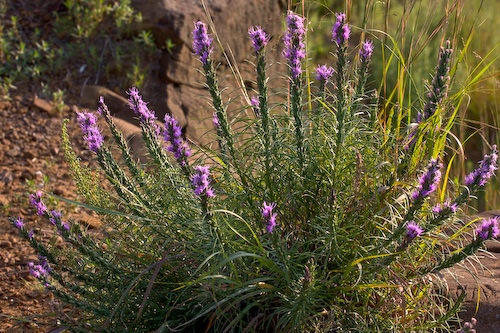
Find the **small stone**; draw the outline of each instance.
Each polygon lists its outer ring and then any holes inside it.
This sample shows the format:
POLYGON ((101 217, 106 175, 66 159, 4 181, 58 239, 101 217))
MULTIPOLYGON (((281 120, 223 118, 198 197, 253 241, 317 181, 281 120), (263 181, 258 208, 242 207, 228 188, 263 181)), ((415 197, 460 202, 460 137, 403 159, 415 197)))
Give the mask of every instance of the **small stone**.
POLYGON ((11 242, 6 240, 2 241, 0 241, 0 248, 12 249, 13 247, 11 242))
POLYGON ((24 169, 19 177, 22 180, 31 180, 35 178, 35 174, 29 169, 24 169))
POLYGON ((7 169, 3 169, 5 170, 0 171, 0 181, 7 185, 13 181, 13 176, 12 172, 7 169))
POLYGON ((34 156, 35 158, 35 156, 34 152, 30 150, 26 150, 25 152, 24 150, 23 157, 27 159, 32 159, 34 156))
POLYGON ((0 207, 7 207, 9 205, 9 201, 7 196, 2 194, 0 194, 0 207))

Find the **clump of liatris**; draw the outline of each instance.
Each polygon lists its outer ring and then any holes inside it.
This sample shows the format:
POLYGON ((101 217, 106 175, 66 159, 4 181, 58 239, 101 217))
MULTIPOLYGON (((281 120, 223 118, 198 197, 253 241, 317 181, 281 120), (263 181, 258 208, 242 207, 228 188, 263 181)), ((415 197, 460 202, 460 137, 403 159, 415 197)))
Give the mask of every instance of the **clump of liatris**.
POLYGON ((336 16, 336 21, 333 27, 332 28, 332 41, 333 41, 339 46, 344 46, 344 45, 348 40, 350 36, 350 29, 347 23, 346 22, 346 17, 345 13, 337 13, 336 16))
MULTIPOLYGON (((157 119, 153 111, 149 110, 146 102, 144 102, 136 87, 131 87, 127 93, 129 96, 129 105, 131 109, 135 114, 139 116, 140 121, 151 125, 155 128, 155 120, 157 119)), ((102 99, 101 103, 104 104, 104 102, 102 99)))
POLYGON ((262 51, 263 48, 268 44, 269 40, 269 35, 266 34, 260 26, 252 26, 248 31, 248 33, 250 37, 256 54, 257 54, 262 51))
POLYGON ((409 221, 406 227, 406 238, 408 243, 410 243, 414 239, 422 234, 424 230, 416 223, 413 221, 409 221))
POLYGON ((104 139, 97 125, 97 120, 94 114, 87 112, 79 113, 77 119, 80 124, 80 126, 84 135, 84 139, 87 143, 90 150, 94 152, 98 151, 102 145, 104 141, 104 139))
POLYGON ((374 49, 373 42, 369 40, 363 42, 359 51, 360 59, 360 65, 358 71, 358 83, 356 89, 356 94, 359 96, 363 94, 365 85, 367 80, 368 68, 369 62, 370 64, 372 54, 374 49))
POLYGON ((42 199, 42 195, 41 191, 37 191, 36 194, 31 194, 30 197, 31 203, 37 210, 37 214, 41 216, 47 211, 47 208, 42 199))
POLYGON ((468 174, 465 179, 465 184, 468 186, 483 186, 487 183, 488 179, 492 177, 495 173, 498 168, 497 164, 498 162, 498 155, 497 146, 493 144, 491 152, 489 155, 485 155, 483 159, 479 163, 479 168, 468 174))
POLYGON ((165 141, 169 143, 168 150, 172 153, 179 164, 184 168, 187 164, 187 159, 191 154, 189 146, 184 141, 182 137, 182 131, 176 120, 168 114, 165 117, 165 126, 164 137, 165 141))
POLYGON ((204 195, 208 197, 214 197, 215 195, 213 190, 210 186, 210 181, 209 179, 210 175, 209 166, 195 166, 196 173, 191 176, 192 184, 194 188, 194 193, 198 196, 204 195))
POLYGON ((15 220, 14 224, 16 228, 20 229, 24 229, 24 225, 25 226, 23 218, 19 217, 15 220))
POLYGON ((498 225, 498 217, 492 217, 494 218, 490 218, 483 221, 480 227, 476 229, 476 232, 479 237, 484 241, 491 238, 496 238, 500 235, 500 231, 498 225))
POLYGON ((456 212, 458 208, 458 204, 455 202, 452 203, 449 199, 441 204, 439 203, 432 207, 432 209, 433 213, 438 214, 443 214, 454 213, 456 212))
POLYGON ((427 102, 424 107, 423 112, 418 113, 417 121, 420 123, 425 121, 431 117, 435 112, 439 104, 447 95, 449 76, 449 65, 451 57, 453 51, 450 47, 450 42, 446 40, 446 47, 440 49, 438 64, 436 68, 436 72, 431 85, 430 90, 427 96, 427 102))
POLYGON ((250 98, 250 103, 257 118, 260 118, 261 114, 260 113, 260 103, 258 98, 254 96, 250 98))
POLYGON ((326 65, 320 65, 322 66, 317 66, 315 69, 316 79, 321 83, 319 84, 324 84, 329 81, 335 70, 331 67, 326 65))
POLYGON ((196 55, 198 55, 202 63, 205 64, 208 62, 210 54, 212 53, 213 49, 211 46, 212 39, 207 32, 207 28, 205 24, 200 21, 195 23, 195 27, 193 31, 193 49, 196 55))
POLYGON ((262 214, 263 216, 265 221, 266 227, 268 233, 272 233, 272 232, 276 226, 276 221, 277 213, 273 213, 273 209, 276 207, 276 203, 272 203, 268 204, 265 202, 263 203, 262 214))
POLYGON ((435 191, 440 181, 441 176, 441 172, 440 170, 442 166, 438 159, 432 159, 429 164, 425 172, 420 179, 418 188, 414 191, 412 195, 412 199, 416 202, 422 201, 426 197, 430 194, 435 191))
POLYGON ((363 42, 359 52, 361 61, 363 63, 369 63, 371 59, 372 54, 374 49, 373 43, 371 40, 367 40, 363 42))
POLYGON ((290 77, 293 79, 297 79, 301 75, 302 71, 301 62, 306 57, 305 46, 303 40, 305 32, 304 23, 304 18, 289 11, 287 18, 287 32, 284 37, 285 48, 282 55, 287 59, 289 67, 290 77))
POLYGON ((48 277, 49 275, 50 268, 46 260, 42 257, 42 263, 40 264, 34 264, 33 262, 29 262, 29 267, 30 273, 33 277, 38 278, 48 277))

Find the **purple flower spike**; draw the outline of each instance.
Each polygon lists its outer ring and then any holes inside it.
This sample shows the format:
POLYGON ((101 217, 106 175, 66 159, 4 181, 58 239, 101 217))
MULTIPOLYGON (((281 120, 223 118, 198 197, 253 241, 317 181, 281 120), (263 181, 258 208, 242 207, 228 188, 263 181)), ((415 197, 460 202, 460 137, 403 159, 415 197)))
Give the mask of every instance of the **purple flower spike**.
POLYGON ((182 137, 182 129, 174 118, 167 114, 165 117, 165 125, 164 138, 166 142, 170 143, 167 150, 171 152, 181 166, 186 166, 187 163, 186 158, 190 156, 191 154, 190 150, 187 144, 182 137))
POLYGON ((193 31, 193 49, 196 55, 200 56, 200 61, 205 65, 207 62, 211 53, 212 53, 213 49, 211 46, 212 38, 208 35, 206 26, 203 22, 199 21, 195 23, 195 27, 193 31))
POLYGON ((208 197, 214 197, 215 195, 213 190, 210 186, 210 182, 209 177, 210 175, 209 166, 197 166, 194 168, 197 172, 193 175, 191 177, 192 184, 195 188, 194 193, 198 196, 204 195, 208 197))
POLYGON ((268 44, 269 40, 269 35, 266 34, 260 26, 252 26, 248 31, 248 33, 252 41, 253 46, 256 54, 257 53, 258 53, 268 44))
POLYGON ((100 149, 104 141, 102 134, 97 125, 95 114, 87 112, 82 113, 78 113, 78 121, 84 135, 84 139, 87 143, 90 151, 96 152, 100 149))
POLYGON ((359 53, 360 53, 361 61, 367 63, 371 60, 371 57, 374 49, 373 42, 370 40, 365 40, 367 41, 363 42, 359 53))
POLYGON ((254 96, 250 98, 250 104, 252 105, 254 112, 258 119, 259 117, 260 119, 260 102, 258 98, 254 96))
POLYGON ((24 223, 23 218, 19 217, 18 217, 14 223, 16 227, 16 228, 20 229, 24 229, 24 223))
POLYGON ((484 241, 491 238, 496 238, 500 235, 500 231, 498 225, 498 217, 494 217, 489 219, 484 220, 482 224, 476 231, 479 237, 484 241))
POLYGON ((410 242, 414 239, 422 234, 424 230, 416 223, 413 221, 411 221, 407 224, 406 229, 407 230, 406 235, 408 242, 410 242))
POLYGON ((493 144, 491 153, 489 155, 485 155, 483 159, 479 163, 479 168, 468 174, 465 179, 465 184, 468 186, 483 186, 487 183, 488 179, 495 175, 495 172, 498 168, 498 155, 497 146, 493 144))
POLYGON ((276 207, 276 203, 272 203, 268 204, 264 201, 262 210, 262 214, 264 218, 266 224, 266 228, 268 233, 272 233, 272 232, 276 225, 276 220, 277 214, 272 212, 275 207, 276 207))
POLYGON ((290 10, 287 17, 287 32, 284 39, 285 48, 282 55, 287 58, 290 69, 290 75, 293 79, 297 79, 302 72, 301 66, 301 62, 305 57, 306 54, 303 40, 305 32, 304 23, 304 18, 295 14, 290 10))
POLYGON ((316 80, 317 80, 324 83, 328 81, 329 81, 334 72, 334 69, 331 67, 326 65, 322 65, 315 68, 316 80))
POLYGON ((345 13, 339 13, 334 15, 336 15, 336 21, 333 27, 332 28, 332 38, 331 40, 335 42, 338 46, 343 46, 348 40, 350 36, 350 29, 347 23, 346 22, 346 17, 345 13))
POLYGON ((42 195, 41 191, 37 191, 36 194, 34 194, 30 195, 30 202, 36 209, 37 207, 37 214, 41 216, 46 212, 47 208, 41 199, 42 195))
POLYGON ((417 189, 413 192, 412 197, 414 201, 422 200, 430 194, 435 191, 440 181, 441 176, 441 172, 440 170, 442 166, 438 159, 431 159, 426 171, 423 175, 419 181, 419 185, 417 189))
POLYGON ((451 204, 450 200, 448 199, 447 201, 442 203, 443 204, 436 204, 432 209, 432 211, 436 214, 448 213, 448 211, 452 213, 454 213, 456 212, 458 208, 458 204, 456 203, 451 204))
POLYGON ((148 110, 147 103, 143 101, 142 97, 139 92, 134 86, 126 92, 129 96, 129 106, 134 113, 138 116, 141 122, 150 124, 151 125, 157 129, 155 122, 156 118, 154 111, 148 110))

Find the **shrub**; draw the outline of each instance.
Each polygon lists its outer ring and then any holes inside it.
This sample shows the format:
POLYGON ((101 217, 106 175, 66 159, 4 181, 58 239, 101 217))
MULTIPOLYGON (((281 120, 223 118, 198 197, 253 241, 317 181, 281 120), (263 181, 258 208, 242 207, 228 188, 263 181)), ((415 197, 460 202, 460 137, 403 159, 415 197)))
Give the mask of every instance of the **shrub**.
POLYGON ((495 145, 473 173, 467 176, 463 185, 448 184, 445 149, 447 133, 454 120, 456 107, 461 99, 447 97, 449 65, 453 54, 448 43, 440 50, 437 68, 423 110, 418 110, 415 125, 404 127, 400 119, 412 112, 393 105, 388 119, 378 117, 377 106, 365 95, 364 87, 375 43, 364 41, 354 62, 346 55, 350 31, 345 15, 337 13, 332 35, 336 58, 335 70, 325 64, 314 69, 318 83, 305 83, 302 65, 306 56, 304 17, 288 12, 283 54, 289 67, 287 101, 272 103, 268 95, 265 50, 270 37, 258 26, 249 30, 256 60, 257 96, 234 117, 229 118, 218 84, 212 56, 212 39, 204 23, 195 23, 193 49, 201 62, 213 106, 217 149, 191 146, 183 137, 179 124, 168 114, 162 129, 135 87, 128 91, 130 106, 140 120, 142 132, 152 165, 145 166, 135 162, 102 97, 99 102, 98 114, 104 118, 121 153, 121 161, 114 158, 103 138, 94 113, 80 113, 78 118, 88 147, 94 154, 115 195, 102 190, 73 152, 64 126, 63 144, 85 206, 98 212, 113 228, 106 237, 92 237, 76 223, 66 222, 61 213, 46 207, 41 191, 30 198, 38 214, 48 219, 67 244, 62 257, 57 248, 40 240, 24 224, 21 217, 11 221, 43 258, 40 263, 30 265, 33 275, 58 297, 82 311, 80 320, 64 322, 72 330, 143 331, 191 330, 196 331, 398 331, 446 329, 459 309, 464 294, 455 302, 440 292, 431 274, 453 266, 499 235, 497 219, 485 220, 475 232, 472 223, 463 226, 456 216, 469 197, 482 188, 497 169, 497 151, 495 145), (247 109, 253 109, 255 117, 245 117, 247 109))

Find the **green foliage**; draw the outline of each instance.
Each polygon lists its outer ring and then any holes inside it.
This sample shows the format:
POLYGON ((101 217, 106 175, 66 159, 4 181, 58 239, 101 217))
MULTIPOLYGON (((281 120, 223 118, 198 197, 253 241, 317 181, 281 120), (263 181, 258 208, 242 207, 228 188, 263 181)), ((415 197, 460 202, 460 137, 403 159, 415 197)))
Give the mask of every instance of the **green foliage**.
MULTIPOLYGON (((54 20, 39 25, 18 19, 15 5, 2 2, 0 17, 0 93, 7 98, 10 91, 20 85, 31 84, 45 86, 57 94, 62 82, 70 87, 73 82, 83 83, 104 84, 125 88, 134 85, 140 87, 145 83, 145 75, 149 70, 149 63, 157 54, 159 50, 156 46, 150 32, 138 31, 135 26, 142 21, 141 15, 133 10, 129 0, 65 0, 59 5, 59 10, 53 13, 54 20), (117 61, 112 62, 108 60, 116 57, 117 61), (119 83, 115 82, 117 77, 121 77, 119 83), (129 77, 128 73, 136 73, 129 77), (126 76, 126 80, 121 79, 126 76)), ((50 99, 53 95, 49 92, 46 97, 50 99)))

